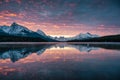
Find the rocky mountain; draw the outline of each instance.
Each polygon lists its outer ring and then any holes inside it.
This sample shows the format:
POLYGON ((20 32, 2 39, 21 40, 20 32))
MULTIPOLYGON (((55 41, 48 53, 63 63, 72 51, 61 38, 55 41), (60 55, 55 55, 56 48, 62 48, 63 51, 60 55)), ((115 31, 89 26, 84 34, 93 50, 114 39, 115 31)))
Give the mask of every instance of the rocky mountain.
POLYGON ((100 37, 98 35, 87 33, 83 34, 81 33, 73 37, 67 37, 69 38, 61 37, 55 37, 53 38, 59 41, 63 41, 76 40, 82 40, 94 38, 100 37))
POLYGON ((9 26, 0 26, 0 42, 61 42, 59 41, 67 42, 65 41, 70 42, 120 42, 120 36, 119 34, 117 35, 101 36, 101 37, 95 34, 88 33, 88 32, 84 34, 82 33, 79 34, 75 36, 66 38, 67 37, 62 36, 64 37, 54 37, 46 35, 43 31, 39 30, 35 31, 37 32, 30 30, 29 29, 14 22, 15 23, 13 23, 9 26))
POLYGON ((37 33, 43 36, 48 36, 41 30, 37 30, 37 33))
POLYGON ((11 24, 11 26, 2 26, 1 25, 0 30, 4 31, 4 32, 9 34, 12 35, 24 35, 22 36, 29 34, 27 33, 32 33, 34 31, 29 30, 29 29, 18 24, 14 22, 14 23, 11 24))
POLYGON ((7 41, 8 43, 9 41, 12 42, 10 41, 14 42, 12 41, 17 42, 22 42, 28 41, 32 42, 30 41, 42 42, 46 42, 50 41, 48 42, 57 41, 49 37, 43 32, 40 30, 39 30, 36 32, 35 32, 31 30, 29 30, 29 29, 14 22, 14 23, 11 24, 11 26, 0 26, 0 34, 1 40, 0 41, 2 42, 6 41, 5 42, 7 41))
POLYGON ((116 35, 111 35, 98 37, 90 38, 81 40, 75 39, 67 41, 69 42, 120 42, 120 34, 116 35))
POLYGON ((80 40, 93 38, 100 37, 98 35, 89 33, 88 32, 84 34, 81 33, 78 35, 72 38, 75 39, 80 40))

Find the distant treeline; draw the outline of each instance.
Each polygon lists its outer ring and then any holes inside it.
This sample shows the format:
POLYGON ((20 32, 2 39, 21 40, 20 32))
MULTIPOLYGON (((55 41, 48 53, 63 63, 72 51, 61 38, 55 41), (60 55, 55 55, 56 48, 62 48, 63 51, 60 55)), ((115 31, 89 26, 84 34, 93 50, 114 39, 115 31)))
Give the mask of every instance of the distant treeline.
MULTIPOLYGON (((0 35, 0 42, 51 42, 48 38, 47 40, 37 37, 30 37, 20 36, 6 35, 0 35)), ((95 38, 88 39, 80 40, 71 40, 66 42, 120 42, 120 35, 112 35, 110 36, 106 36, 95 38)))
POLYGON ((15 36, 2 36, 1 34, 0 38, 0 42, 49 42, 45 40, 37 37, 38 38, 33 37, 29 37, 15 36))

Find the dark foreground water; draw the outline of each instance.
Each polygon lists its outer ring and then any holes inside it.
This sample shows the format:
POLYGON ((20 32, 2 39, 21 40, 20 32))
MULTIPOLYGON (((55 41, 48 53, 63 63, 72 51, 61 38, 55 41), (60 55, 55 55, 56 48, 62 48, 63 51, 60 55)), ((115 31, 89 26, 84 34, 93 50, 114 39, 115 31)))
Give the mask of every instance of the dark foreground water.
POLYGON ((0 80, 120 80, 120 44, 112 43, 113 44, 108 43, 110 44, 93 43, 95 44, 86 43, 82 44, 83 43, 56 43, 52 44, 48 43, 36 44, 33 43, 29 44, 17 43, 19 44, 2 44, 4 43, 0 44, 0 80))

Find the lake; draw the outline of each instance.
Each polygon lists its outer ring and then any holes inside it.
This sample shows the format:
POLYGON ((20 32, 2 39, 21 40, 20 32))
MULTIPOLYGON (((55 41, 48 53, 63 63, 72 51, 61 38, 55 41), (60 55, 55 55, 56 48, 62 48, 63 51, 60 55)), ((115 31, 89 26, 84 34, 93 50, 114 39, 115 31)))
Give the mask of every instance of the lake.
POLYGON ((120 80, 120 43, 11 43, 7 42, 9 43, 0 43, 0 80, 120 80))

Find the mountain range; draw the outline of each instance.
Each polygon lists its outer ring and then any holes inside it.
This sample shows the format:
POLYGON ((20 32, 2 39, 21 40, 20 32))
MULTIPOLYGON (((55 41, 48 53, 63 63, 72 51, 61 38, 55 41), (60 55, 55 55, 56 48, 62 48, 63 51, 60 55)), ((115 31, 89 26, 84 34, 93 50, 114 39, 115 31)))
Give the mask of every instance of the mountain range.
POLYGON ((49 37, 43 32, 40 30, 39 30, 36 32, 35 32, 31 30, 29 30, 29 29, 14 22, 14 23, 11 24, 11 26, 0 26, 0 37, 1 37, 0 41, 3 42, 52 42, 57 41, 49 37))
POLYGON ((67 41, 70 42, 120 42, 120 34, 116 35, 111 35, 99 37, 90 38, 88 39, 80 40, 76 39, 67 41))
POLYGON ((120 35, 103 36, 102 37, 98 36, 100 35, 92 34, 88 32, 84 34, 81 33, 75 36, 67 38, 63 37, 54 37, 46 35, 42 30, 37 30, 36 32, 28 29, 28 28, 25 27, 14 22, 15 23, 13 23, 9 26, 0 26, 0 42, 67 42, 65 41, 70 42, 120 42, 120 35))
POLYGON ((88 33, 83 34, 81 33, 75 36, 66 38, 64 37, 58 37, 52 38, 59 41, 66 41, 79 40, 84 40, 94 38, 96 38, 100 36, 93 34, 91 34, 87 32, 88 33))

